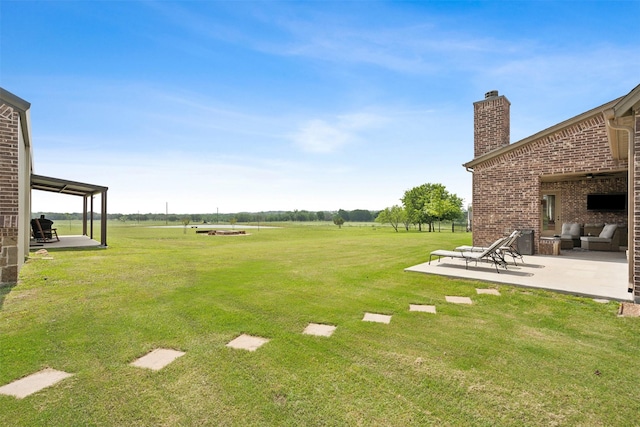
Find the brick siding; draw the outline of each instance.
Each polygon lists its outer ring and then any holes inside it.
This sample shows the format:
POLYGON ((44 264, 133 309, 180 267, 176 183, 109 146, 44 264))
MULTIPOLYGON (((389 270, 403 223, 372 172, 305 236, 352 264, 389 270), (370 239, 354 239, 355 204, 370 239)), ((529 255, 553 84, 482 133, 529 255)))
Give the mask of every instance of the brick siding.
POLYGON ((18 158, 19 130, 19 113, 9 106, 1 103, 0 108, 0 280, 1 284, 17 282, 18 272, 18 221, 19 185, 18 181, 19 173, 18 158))
POLYGON ((634 221, 633 235, 634 245, 634 269, 633 273, 634 297, 636 300, 640 299, 640 111, 635 111, 635 128, 634 145, 635 149, 634 158, 634 221))
POLYGON ((489 97, 482 101, 474 103, 474 116, 476 119, 474 122, 474 156, 478 157, 510 143, 510 102, 503 96, 489 96, 489 97))
MULTIPOLYGON (((627 192, 627 178, 568 179, 559 177, 548 182, 548 176, 573 173, 579 174, 598 173, 629 168, 627 161, 617 161, 612 158, 608 142, 604 117, 600 112, 579 122, 546 135, 475 166, 473 176, 473 244, 480 246, 486 245, 515 229, 533 229, 535 249, 537 253, 541 228, 540 222, 542 190, 558 190, 561 196, 561 222, 599 223, 606 222, 627 223, 627 213, 603 212, 590 212, 586 210, 586 195, 590 193, 627 192)), ((476 117, 475 127, 496 128, 502 124, 488 123, 483 124, 483 120, 502 120, 494 115, 484 114, 476 117)), ((488 144, 480 140, 481 150, 488 144)), ((640 199, 635 204, 640 207, 640 199)))

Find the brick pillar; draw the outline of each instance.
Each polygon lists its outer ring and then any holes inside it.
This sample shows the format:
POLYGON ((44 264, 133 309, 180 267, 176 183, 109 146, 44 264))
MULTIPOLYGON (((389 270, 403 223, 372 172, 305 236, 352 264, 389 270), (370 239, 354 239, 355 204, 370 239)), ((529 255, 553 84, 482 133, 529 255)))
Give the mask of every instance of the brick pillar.
POLYGON ((18 227, 19 205, 19 165, 18 155, 19 133, 19 113, 10 106, 5 104, 0 104, 0 284, 16 283, 18 276, 18 227))
POLYGON ((509 145, 510 141, 510 103, 505 96, 498 96, 498 91, 493 91, 485 93, 485 99, 474 103, 474 157, 478 157, 503 146, 509 145))

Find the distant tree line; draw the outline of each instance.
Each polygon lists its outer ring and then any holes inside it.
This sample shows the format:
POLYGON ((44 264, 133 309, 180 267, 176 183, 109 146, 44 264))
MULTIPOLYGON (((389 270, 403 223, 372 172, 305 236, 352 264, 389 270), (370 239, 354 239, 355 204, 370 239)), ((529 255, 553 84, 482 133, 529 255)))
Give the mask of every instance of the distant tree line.
MULTIPOLYGON (((233 219, 238 223, 279 222, 298 222, 331 221, 337 214, 346 222, 372 222, 378 214, 378 211, 373 211, 358 209, 350 211, 340 209, 336 211, 309 211, 305 210, 283 211, 251 212, 225 213, 190 214, 139 213, 131 214, 122 214, 118 213, 108 214, 107 219, 131 223, 150 221, 157 222, 176 222, 181 223, 187 219, 193 224, 228 222, 233 219)), ((49 219, 54 221, 71 220, 82 220, 82 213, 35 212, 31 215, 36 218, 43 214, 49 219)), ((100 220, 102 216, 98 213, 94 213, 94 220, 100 220)))

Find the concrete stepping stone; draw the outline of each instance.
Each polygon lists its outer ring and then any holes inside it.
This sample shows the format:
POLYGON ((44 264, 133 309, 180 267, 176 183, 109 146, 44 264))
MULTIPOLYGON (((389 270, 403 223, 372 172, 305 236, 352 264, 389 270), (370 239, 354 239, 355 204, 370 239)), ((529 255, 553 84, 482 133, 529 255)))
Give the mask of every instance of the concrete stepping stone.
POLYGON ((160 370, 172 362, 179 357, 183 356, 185 352, 169 349, 156 349, 129 364, 136 367, 151 369, 152 370, 160 370))
POLYGON ((501 295, 499 291, 496 289, 480 289, 476 288, 477 294, 484 294, 500 296, 501 295))
POLYGON ((374 322, 380 323, 389 324, 392 316, 372 313, 365 313, 363 320, 362 318, 363 321, 374 322))
POLYGON ((15 381, 4 386, 0 387, 0 394, 13 396, 19 399, 23 398, 55 384, 64 379, 74 375, 69 373, 48 368, 15 381))
POLYGON ((610 302, 610 300, 606 299, 594 298, 593 301, 599 303, 606 304, 610 302))
POLYGON ((430 305, 424 305, 410 304, 409 307, 409 311, 422 312, 436 314, 436 306, 430 305))
POLYGON ((446 301, 451 303, 460 304, 472 304, 472 300, 468 297, 454 296, 445 296, 446 301))
POLYGON ((227 347, 238 349, 242 349, 250 351, 254 351, 263 345, 270 341, 269 339, 242 334, 233 340, 226 344, 227 347))
POLYGON ((336 326, 322 324, 310 323, 309 324, 302 333, 305 334, 328 337, 331 336, 336 329, 336 326))

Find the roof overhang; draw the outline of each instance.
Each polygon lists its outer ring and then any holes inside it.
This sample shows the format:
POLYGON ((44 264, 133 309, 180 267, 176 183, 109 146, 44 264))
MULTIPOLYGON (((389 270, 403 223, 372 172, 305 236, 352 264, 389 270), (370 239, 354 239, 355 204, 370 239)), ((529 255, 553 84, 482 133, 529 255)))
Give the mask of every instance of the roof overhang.
MULTIPOLYGON (((20 117, 20 123, 23 139, 25 146, 31 153, 30 157, 32 160, 32 149, 30 125, 30 110, 31 104, 25 100, 0 87, 0 102, 10 106, 16 111, 17 111, 20 117)), ((32 168, 33 164, 28 165, 32 168)))
POLYGON ((540 175, 540 182, 560 182, 602 179, 623 178, 627 178, 628 174, 628 169, 626 168, 617 169, 608 171, 580 172, 548 174, 540 175))
POLYGON ((564 121, 521 140, 497 149, 478 157, 467 163, 462 165, 471 171, 477 165, 527 145, 535 141, 574 125, 589 118, 603 113, 603 110, 610 109, 625 98, 619 98, 603 105, 583 113, 570 119, 564 121))
POLYGON ((631 114, 631 110, 640 111, 640 85, 638 85, 627 95, 620 100, 613 108, 615 118, 623 117, 631 114))
POLYGON ((82 196, 89 196, 104 193, 108 190, 108 187, 100 186, 84 183, 37 175, 31 174, 31 188, 34 190, 38 190, 52 192, 69 195, 82 196))
POLYGON ((613 158, 617 160, 627 160, 629 157, 629 147, 631 135, 634 133, 634 120, 633 111, 640 111, 640 85, 638 85, 628 94, 622 98, 613 106, 603 111, 607 124, 607 135, 613 158))

